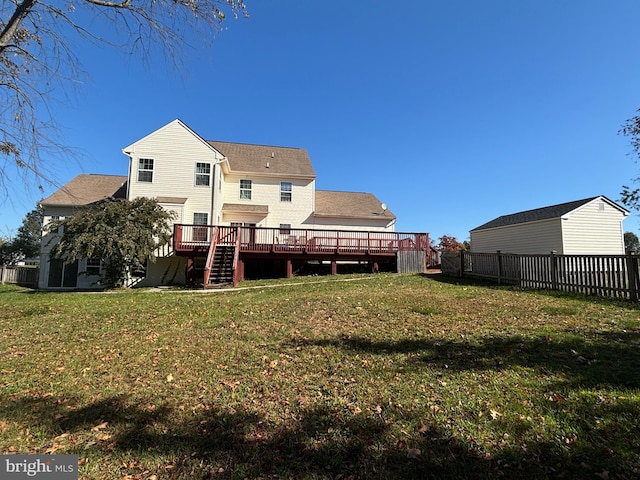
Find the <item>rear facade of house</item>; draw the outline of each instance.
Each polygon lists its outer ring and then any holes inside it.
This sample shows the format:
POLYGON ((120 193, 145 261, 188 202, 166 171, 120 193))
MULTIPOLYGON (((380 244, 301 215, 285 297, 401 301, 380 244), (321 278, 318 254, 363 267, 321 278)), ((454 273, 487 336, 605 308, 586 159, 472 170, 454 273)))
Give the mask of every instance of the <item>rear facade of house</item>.
MULTIPOLYGON (((173 244, 158 252, 157 260, 131 282, 141 287, 202 282, 204 273, 212 268, 214 254, 225 248, 233 248, 235 279, 267 274, 276 276, 283 271, 288 275, 303 265, 329 263, 335 268, 336 263, 377 265, 401 250, 423 250, 428 243, 428 234, 409 234, 400 236, 395 231, 396 216, 372 194, 361 192, 337 192, 316 190, 316 176, 307 152, 298 148, 206 141, 179 120, 175 120, 123 149, 123 153, 129 157, 128 176, 81 175, 41 202, 45 210, 45 222, 70 215, 76 208, 114 197, 133 199, 139 197, 155 198, 165 209, 175 212, 173 244)), ((49 232, 43 246, 40 288, 94 288, 100 276, 101 259, 88 259, 71 266, 49 258, 50 246, 54 244, 56 232, 49 232)))

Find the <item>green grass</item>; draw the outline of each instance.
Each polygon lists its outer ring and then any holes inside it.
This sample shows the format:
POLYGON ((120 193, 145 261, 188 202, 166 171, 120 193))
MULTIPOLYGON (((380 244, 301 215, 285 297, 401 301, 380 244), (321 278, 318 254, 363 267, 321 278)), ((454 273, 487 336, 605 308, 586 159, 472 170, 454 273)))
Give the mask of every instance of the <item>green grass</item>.
POLYGON ((640 478, 640 310, 636 304, 585 297, 539 293, 432 276, 379 274, 374 276, 315 277, 241 284, 246 290, 204 293, 185 291, 118 291, 107 293, 31 293, 12 287, 0 286, 0 452, 77 454, 80 458, 80 479, 393 478, 640 478))

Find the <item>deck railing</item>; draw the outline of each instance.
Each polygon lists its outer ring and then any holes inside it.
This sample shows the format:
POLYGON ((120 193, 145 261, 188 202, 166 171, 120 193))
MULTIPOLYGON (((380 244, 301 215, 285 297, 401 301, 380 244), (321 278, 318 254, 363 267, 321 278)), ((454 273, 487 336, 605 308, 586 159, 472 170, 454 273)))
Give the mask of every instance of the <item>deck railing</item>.
POLYGON ((219 235, 218 244, 234 243, 236 238, 234 233, 238 232, 240 252, 268 252, 311 253, 392 254, 399 251, 427 251, 429 247, 429 237, 427 233, 411 233, 368 231, 326 230, 320 229, 289 229, 254 227, 241 227, 175 224, 174 229, 174 247, 177 252, 206 252, 210 244, 212 235, 219 235))

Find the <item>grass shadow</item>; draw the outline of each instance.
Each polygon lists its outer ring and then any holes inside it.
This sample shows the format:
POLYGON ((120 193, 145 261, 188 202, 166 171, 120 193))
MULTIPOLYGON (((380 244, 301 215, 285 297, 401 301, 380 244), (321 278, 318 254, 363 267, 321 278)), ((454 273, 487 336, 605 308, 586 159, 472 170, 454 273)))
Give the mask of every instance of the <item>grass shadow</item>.
MULTIPOLYGON (((119 475, 129 478, 146 478, 151 474, 150 465, 155 465, 157 478, 186 479, 225 478, 297 478, 438 479, 443 478, 486 479, 499 477, 532 479, 553 478, 590 478, 601 470, 613 473, 629 468, 629 461, 600 445, 583 442, 569 450, 544 442, 530 445, 524 451, 504 447, 496 455, 489 455, 476 445, 465 443, 434 424, 423 422, 419 437, 407 441, 390 436, 383 415, 346 415, 338 410, 323 405, 297 411, 291 421, 281 425, 268 424, 259 414, 240 410, 212 408, 191 416, 174 417, 176 412, 169 408, 147 409, 123 396, 103 399, 75 410, 68 410, 68 399, 23 397, 1 405, 2 417, 18 420, 27 427, 36 425, 47 430, 51 436, 63 434, 76 439, 76 446, 69 446, 65 453, 76 453, 82 457, 94 453, 99 462, 112 461, 116 458, 139 457, 139 462, 120 461, 119 475)), ((407 410, 405 416, 408 423, 422 420, 424 412, 407 410)), ((607 419, 607 412, 601 409, 587 413, 607 419)), ((586 423, 578 428, 578 435, 588 437, 586 423)), ((638 413, 638 406, 620 406, 632 413, 638 413)), ((613 433, 615 441, 625 441, 613 433)))

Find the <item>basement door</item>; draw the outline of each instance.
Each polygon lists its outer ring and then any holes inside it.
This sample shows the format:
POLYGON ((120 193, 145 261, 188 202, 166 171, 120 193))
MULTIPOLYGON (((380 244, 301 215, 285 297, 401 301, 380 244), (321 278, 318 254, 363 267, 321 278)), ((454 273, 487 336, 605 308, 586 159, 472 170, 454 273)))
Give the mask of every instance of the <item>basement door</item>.
POLYGON ((77 286, 78 268, 78 260, 70 264, 65 264, 63 260, 59 259, 50 260, 47 286, 51 288, 74 288, 77 286))

